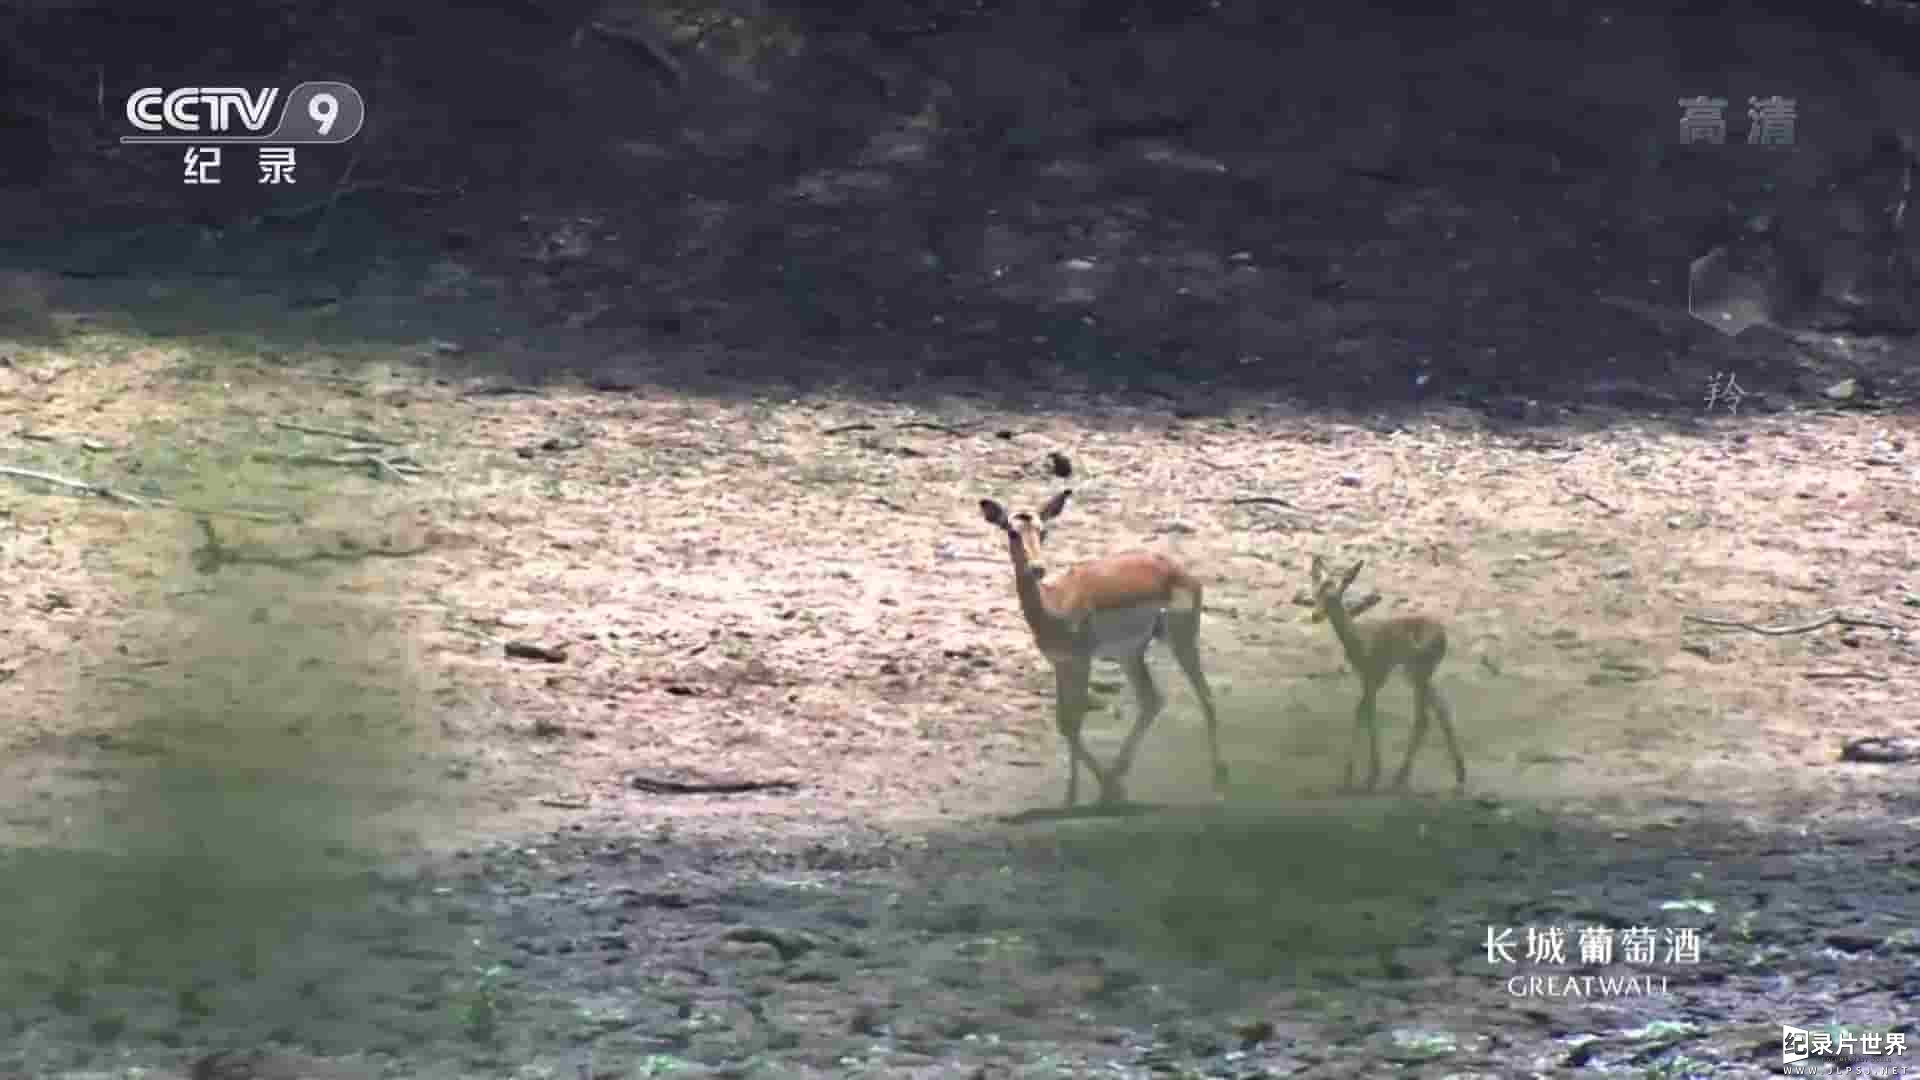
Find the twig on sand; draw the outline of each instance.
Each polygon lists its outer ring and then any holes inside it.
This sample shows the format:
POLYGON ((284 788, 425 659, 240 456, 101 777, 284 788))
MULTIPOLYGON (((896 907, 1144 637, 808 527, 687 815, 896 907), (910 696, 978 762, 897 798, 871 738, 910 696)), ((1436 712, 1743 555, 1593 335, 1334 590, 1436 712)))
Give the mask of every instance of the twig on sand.
POLYGON ((400 441, 364 431, 350 431, 318 427, 277 420, 272 422, 274 427, 287 431, 342 439, 350 441, 372 443, 393 446, 403 445, 400 441))
POLYGON ((403 482, 409 482, 424 470, 408 456, 387 457, 371 453, 328 455, 283 454, 261 451, 253 453, 252 460, 293 465, 328 466, 366 469, 375 476, 390 476, 403 482))
POLYGON ((1684 621, 1721 628, 1743 630, 1767 636, 1784 636, 1805 633, 1832 625, 1851 627, 1869 627, 1890 630, 1901 630, 1900 626, 1886 621, 1869 618, 1850 616, 1837 611, 1831 611, 1820 617, 1804 623, 1791 625, 1768 627, 1741 620, 1690 614, 1682 616, 1684 621))
POLYGON ((1804 678, 1811 680, 1846 680, 1857 679, 1875 682, 1888 682, 1890 677, 1883 673, 1856 669, 1857 670, 1817 670, 1804 673, 1804 678))
MULTIPOLYGON (((932 430, 962 438, 970 433, 964 429, 926 421, 907 421, 893 425, 896 430, 932 430)), ((872 431, 878 429, 878 425, 868 422, 855 422, 822 429, 821 434, 831 436, 861 431, 872 431)))
POLYGON ((1586 491, 1569 486, 1563 485, 1564 490, 1580 499, 1591 502, 1607 512, 1616 514, 1622 512, 1619 508, 1586 491))
POLYGON ((144 508, 150 504, 146 500, 93 482, 75 480, 38 471, 9 466, 0 466, 0 475, 36 481, 113 501, 144 508))
POLYGON ((297 522, 301 519, 298 513, 289 511, 271 512, 183 503, 161 496, 135 496, 101 484, 73 479, 39 471, 10 466, 0 466, 0 475, 39 482, 143 509, 165 509, 193 515, 198 518, 221 517, 269 523, 297 522))
POLYGON ((766 791, 794 791, 800 788, 800 783, 789 780, 758 780, 703 782, 686 782, 640 775, 636 775, 629 778, 629 786, 636 790, 663 795, 717 794, 735 794, 766 791))

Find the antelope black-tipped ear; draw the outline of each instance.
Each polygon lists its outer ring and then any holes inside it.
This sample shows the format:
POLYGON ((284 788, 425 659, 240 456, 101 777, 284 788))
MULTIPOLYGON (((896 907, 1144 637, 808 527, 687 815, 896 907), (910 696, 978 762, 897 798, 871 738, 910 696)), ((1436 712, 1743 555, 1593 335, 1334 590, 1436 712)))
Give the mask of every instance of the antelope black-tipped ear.
POLYGON ((1353 565, 1345 574, 1342 581, 1342 587, 1344 588, 1352 583, 1357 577, 1362 570, 1365 564, 1365 560, 1360 560, 1353 565))
POLYGON ((1073 490, 1069 488, 1063 490, 1047 502, 1040 511, 1039 516, 1042 521, 1050 521, 1059 516, 1064 509, 1073 490))
POLYGON ((986 521, 1003 529, 1009 527, 1003 507, 992 499, 981 499, 979 503, 982 514, 986 521))

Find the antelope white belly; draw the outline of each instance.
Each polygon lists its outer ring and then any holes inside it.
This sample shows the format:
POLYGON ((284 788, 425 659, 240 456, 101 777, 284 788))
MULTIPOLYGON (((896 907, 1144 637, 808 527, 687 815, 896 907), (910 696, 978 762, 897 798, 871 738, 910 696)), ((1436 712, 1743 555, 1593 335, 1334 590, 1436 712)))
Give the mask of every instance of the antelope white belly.
POLYGON ((1088 625, 1094 640, 1094 654, 1099 657, 1114 659, 1127 659, 1143 652, 1154 635, 1164 610, 1156 604, 1137 607, 1114 609, 1097 612, 1088 617, 1088 625))

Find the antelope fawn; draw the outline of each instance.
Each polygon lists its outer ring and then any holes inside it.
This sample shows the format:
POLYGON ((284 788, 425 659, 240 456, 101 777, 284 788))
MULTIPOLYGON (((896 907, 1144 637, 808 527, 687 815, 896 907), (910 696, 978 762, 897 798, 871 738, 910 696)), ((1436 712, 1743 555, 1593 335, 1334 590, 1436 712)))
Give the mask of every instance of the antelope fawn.
POLYGON ((1124 781, 1139 743, 1165 704, 1145 660, 1152 640, 1164 636, 1197 696, 1204 714, 1216 797, 1223 797, 1229 774, 1219 751, 1214 701, 1202 667, 1198 645, 1203 590, 1200 582, 1170 556, 1143 550, 1110 555, 1047 577, 1041 558, 1048 525, 1064 510, 1071 488, 1050 498, 1038 514, 1009 514, 990 498, 979 501, 984 519, 1005 533, 1019 606, 1038 647, 1055 671, 1055 725, 1067 744, 1070 770, 1065 805, 1070 811, 1077 802, 1080 767, 1084 765, 1099 784, 1102 805, 1125 801, 1124 781), (1138 702, 1138 716, 1108 770, 1102 770, 1081 739, 1092 664, 1096 656, 1120 661, 1138 702))
MULTIPOLYGON (((1370 748, 1368 792, 1377 789, 1381 764, 1376 704, 1379 691, 1396 668, 1403 668, 1414 693, 1414 725, 1404 760, 1393 784, 1397 790, 1406 788, 1414 758, 1427 732, 1430 715, 1437 716, 1455 768, 1457 789, 1466 786, 1466 768, 1452 722, 1451 710, 1433 682, 1435 671, 1446 655, 1447 643, 1445 629, 1436 619, 1422 615, 1404 615, 1366 624, 1355 623, 1353 615, 1367 604, 1348 609, 1343 595, 1365 565, 1363 560, 1338 577, 1327 574, 1325 561, 1316 555, 1311 563, 1311 621, 1329 621, 1363 687, 1356 714, 1355 741, 1364 729, 1370 748)), ((1356 750, 1351 744, 1343 790, 1353 790, 1356 750)))

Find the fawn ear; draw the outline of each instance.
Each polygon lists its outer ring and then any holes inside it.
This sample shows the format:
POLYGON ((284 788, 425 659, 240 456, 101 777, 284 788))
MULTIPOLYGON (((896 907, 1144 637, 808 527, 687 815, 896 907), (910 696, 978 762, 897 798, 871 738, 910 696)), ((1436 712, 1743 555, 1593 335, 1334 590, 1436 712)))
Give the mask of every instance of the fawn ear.
POLYGON ((1325 559, 1318 554, 1311 556, 1310 569, 1310 577, 1316 585, 1325 577, 1325 559))
POLYGON ((981 499, 979 503, 984 519, 989 523, 1004 529, 1008 527, 1005 511, 1001 505, 992 499, 981 499))
POLYGON ((1068 500, 1072 493, 1072 489, 1064 489, 1047 502, 1040 511, 1039 516, 1042 521, 1051 521, 1062 513, 1068 500))
POLYGON ((1341 585, 1343 589, 1348 586, 1355 580, 1362 570, 1365 564, 1363 559, 1355 563, 1346 573, 1342 579, 1341 585))

